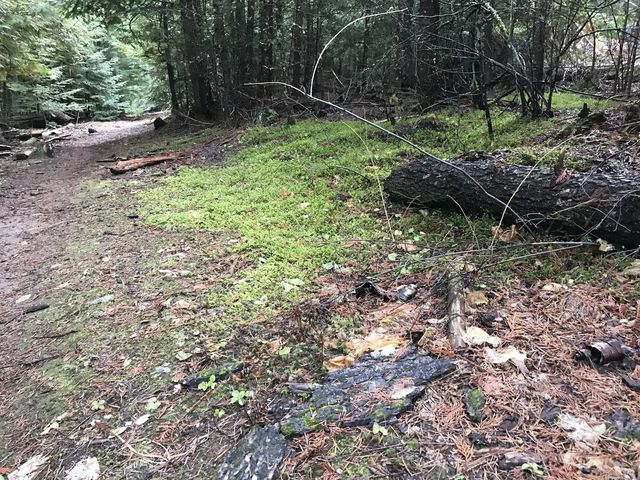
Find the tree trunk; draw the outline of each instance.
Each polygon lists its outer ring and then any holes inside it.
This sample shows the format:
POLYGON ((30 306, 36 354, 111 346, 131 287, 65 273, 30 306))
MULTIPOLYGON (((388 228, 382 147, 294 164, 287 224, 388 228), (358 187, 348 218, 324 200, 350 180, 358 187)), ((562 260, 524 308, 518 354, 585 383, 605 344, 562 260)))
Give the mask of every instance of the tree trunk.
POLYGON ((255 27, 256 13, 255 0, 247 0, 246 31, 246 39, 245 56, 246 65, 245 78, 251 81, 255 81, 258 80, 256 73, 255 48, 255 27))
MULTIPOLYGON (((241 52, 245 51, 247 38, 246 31, 246 13, 244 0, 235 0, 234 17, 233 28, 232 32, 233 38, 233 43, 235 52, 241 52)), ((247 81, 247 69, 248 61, 245 55, 241 54, 234 64, 235 68, 235 82, 242 88, 243 84, 247 81)))
POLYGON ((212 0, 212 7, 214 18, 214 42, 222 73, 224 89, 224 93, 222 96, 222 110, 224 112, 230 109, 230 102, 232 102, 233 84, 231 61, 226 35, 223 12, 221 6, 221 0, 212 0))
MULTIPOLYGON (((260 17, 260 82, 272 82, 274 79, 273 73, 274 63, 274 48, 273 39, 275 36, 274 0, 263 0, 262 10, 260 17)), ((265 96, 269 96, 272 89, 270 86, 263 89, 265 96)))
POLYGON ((304 0, 295 0, 292 33, 291 58, 292 70, 291 81, 294 86, 298 87, 301 85, 302 77, 303 32, 303 25, 306 6, 304 0))
POLYGON ((171 106, 174 111, 179 110, 179 103, 177 94, 175 74, 175 69, 173 64, 171 50, 169 25, 167 16, 168 8, 165 3, 161 15, 163 48, 166 66, 168 83, 171 100, 171 106))
POLYGON ((487 213, 500 219, 505 209, 504 204, 509 203, 511 210, 507 210, 505 219, 509 221, 524 221, 529 229, 543 228, 575 234, 597 236, 628 247, 640 245, 640 198, 637 178, 631 178, 627 175, 613 175, 598 173, 569 172, 559 180, 553 170, 506 164, 488 155, 479 159, 477 153, 452 160, 450 165, 438 162, 414 160, 396 169, 386 181, 385 188, 393 200, 413 206, 432 207, 469 214, 474 213, 487 213))
POLYGON ((415 40, 413 18, 415 0, 404 0, 399 2, 398 8, 407 7, 407 12, 400 15, 399 39, 401 54, 401 60, 398 65, 399 69, 398 76, 402 88, 415 88, 417 79, 415 40))
POLYGON ((200 13, 197 9, 196 0, 181 0, 181 14, 183 33, 185 42, 184 51, 191 86, 191 90, 193 101, 193 114, 200 117, 209 118, 212 114, 211 103, 206 76, 207 70, 206 62, 203 54, 202 33, 198 20, 200 13))
POLYGON ((438 81, 436 68, 438 52, 438 38, 440 22, 440 0, 419 0, 419 17, 418 24, 419 28, 418 59, 418 77, 421 101, 423 106, 427 106, 435 100, 441 97, 442 93, 441 83, 438 81))
POLYGON ((619 42, 618 57, 616 63, 616 78, 614 88, 614 94, 617 94, 619 90, 623 90, 625 81, 624 74, 624 48, 626 43, 628 19, 629 13, 629 0, 626 0, 624 4, 624 13, 622 30, 618 32, 619 38, 619 42))
MULTIPOLYGON (((364 21, 364 29, 360 62, 359 68, 359 72, 361 77, 361 85, 363 90, 365 90, 367 85, 366 72, 368 61, 369 50, 370 36, 370 18, 366 18, 364 21)), ((368 7, 365 11, 365 15, 371 15, 371 11, 368 7)))
POLYGON ((313 68, 315 61, 315 31, 314 12, 316 8, 316 5, 319 0, 310 0, 305 15, 305 42, 306 46, 305 50, 304 73, 304 84, 307 89, 309 89, 313 68))

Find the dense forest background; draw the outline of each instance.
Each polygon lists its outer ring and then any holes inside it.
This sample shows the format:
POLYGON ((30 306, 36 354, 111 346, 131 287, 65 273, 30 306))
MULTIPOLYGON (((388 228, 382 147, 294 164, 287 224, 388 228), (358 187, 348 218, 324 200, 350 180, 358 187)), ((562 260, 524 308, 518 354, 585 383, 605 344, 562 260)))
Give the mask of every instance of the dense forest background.
POLYGON ((584 89, 601 90, 613 95, 633 93, 640 17, 640 7, 628 0, 537 0, 526 2, 491 0, 475 2, 438 0, 397 0, 391 3, 374 0, 189 0, 108 1, 88 0, 0 0, 0 80, 2 117, 60 113, 79 118, 110 119, 168 105, 193 117, 222 119, 244 115, 249 109, 296 93, 282 86, 247 84, 259 82, 285 82, 333 102, 367 102, 389 107, 413 99, 407 108, 422 109, 454 97, 468 98, 476 107, 485 108, 489 98, 513 98, 527 115, 550 115, 558 80, 571 79, 584 89), (327 48, 314 78, 314 66, 325 45, 348 23, 354 22, 327 48))

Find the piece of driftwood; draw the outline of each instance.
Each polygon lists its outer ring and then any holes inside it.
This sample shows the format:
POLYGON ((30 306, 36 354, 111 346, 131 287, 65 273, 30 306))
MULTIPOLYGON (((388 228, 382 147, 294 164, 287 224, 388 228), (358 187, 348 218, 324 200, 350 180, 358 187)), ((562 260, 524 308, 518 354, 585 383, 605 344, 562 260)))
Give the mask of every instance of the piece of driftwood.
POLYGON ((583 173, 561 169, 535 168, 527 166, 506 164, 492 156, 476 153, 465 155, 445 163, 415 159, 397 168, 386 181, 385 188, 392 200, 417 207, 431 207, 464 213, 487 213, 499 219, 505 214, 505 220, 524 222, 529 230, 542 228, 576 234, 602 238, 618 245, 635 246, 640 244, 640 180, 629 175, 594 172, 583 173), (505 211, 504 206, 507 202, 511 208, 505 211))
POLYGON ((124 161, 120 161, 108 169, 114 174, 120 174, 136 170, 141 168, 175 160, 179 157, 175 154, 166 154, 157 156, 133 159, 124 161))

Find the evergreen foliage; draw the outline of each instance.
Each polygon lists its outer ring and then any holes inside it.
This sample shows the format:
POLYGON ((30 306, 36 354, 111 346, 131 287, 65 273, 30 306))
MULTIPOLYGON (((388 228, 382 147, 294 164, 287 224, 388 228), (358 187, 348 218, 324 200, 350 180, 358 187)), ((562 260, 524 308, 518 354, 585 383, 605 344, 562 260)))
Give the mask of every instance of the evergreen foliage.
POLYGON ((112 119, 127 114, 137 114, 164 102, 154 65, 145 57, 143 48, 121 40, 127 36, 115 28, 108 29, 96 20, 66 17, 58 2, 50 0, 0 0, 0 88, 2 88, 1 117, 16 117, 64 112, 71 115, 100 120, 112 119))

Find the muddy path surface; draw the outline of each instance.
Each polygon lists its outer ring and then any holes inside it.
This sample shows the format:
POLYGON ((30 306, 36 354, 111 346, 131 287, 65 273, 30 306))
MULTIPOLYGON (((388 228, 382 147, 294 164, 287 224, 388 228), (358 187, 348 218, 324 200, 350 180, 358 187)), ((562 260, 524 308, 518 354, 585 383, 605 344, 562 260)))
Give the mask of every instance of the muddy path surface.
POLYGON ((37 370, 58 359, 65 364, 77 343, 71 336, 80 328, 65 326, 74 324, 79 309, 71 310, 72 295, 83 290, 78 281, 77 259, 68 247, 73 240, 76 250, 91 242, 90 237, 103 215, 94 207, 106 193, 97 191, 86 195, 78 195, 83 185, 90 185, 109 175, 97 160, 126 153, 131 146, 154 135, 153 126, 146 120, 122 121, 85 124, 64 129, 68 138, 57 145, 54 157, 22 162, 3 160, 3 176, 0 180, 0 351, 0 465, 13 465, 36 446, 39 432, 32 430, 50 422, 45 416, 59 412, 59 407, 48 408, 55 385, 46 386, 48 378, 37 370), (24 312, 41 306, 48 308, 32 313, 24 312), (52 345, 68 336, 70 340, 64 344, 52 345), (89 134, 88 128, 96 129, 97 133, 89 134))
POLYGON ((21 311, 15 306, 15 296, 41 285, 49 275, 49 270, 53 260, 59 256, 64 246, 64 238, 69 226, 77 215, 72 200, 75 189, 82 179, 96 178, 102 173, 95 163, 97 159, 105 158, 120 150, 125 139, 135 137, 153 131, 147 120, 131 122, 126 121, 83 125, 72 129, 68 134, 72 137, 59 147, 54 158, 48 158, 31 164, 27 161, 22 163, 5 160, 8 164, 8 174, 0 182, 0 230, 2 234, 0 241, 0 300, 3 311, 21 311), (95 128, 99 132, 89 135, 88 128, 95 128))

